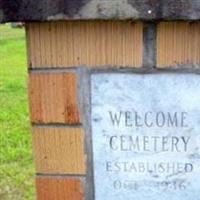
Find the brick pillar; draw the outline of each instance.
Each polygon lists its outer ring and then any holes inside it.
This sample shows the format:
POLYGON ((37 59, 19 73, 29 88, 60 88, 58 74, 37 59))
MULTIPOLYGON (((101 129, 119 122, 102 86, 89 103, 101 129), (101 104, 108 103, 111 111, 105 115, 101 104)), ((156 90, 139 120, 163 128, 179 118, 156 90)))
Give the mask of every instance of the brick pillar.
POLYGON ((141 67, 142 63, 142 43, 143 27, 141 23, 123 22, 104 22, 100 21, 94 22, 64 22, 28 23, 26 27, 29 71, 29 92, 30 114, 32 125, 33 145, 36 168, 37 200, 54 200, 58 199, 67 200, 71 200, 92 199, 93 197, 92 159, 90 129, 86 121, 88 121, 86 107, 90 108, 89 102, 85 103, 90 94, 89 87, 90 81, 85 81, 93 69, 98 68, 107 69, 120 66, 135 68, 141 67))
POLYGON ((148 22, 143 23, 126 21, 91 21, 73 22, 70 21, 66 22, 38 22, 28 23, 26 28, 27 34, 28 61, 29 67, 29 91, 30 113, 32 125, 33 145, 36 167, 37 200, 53 200, 57 199, 68 200, 94 200, 93 159, 90 114, 91 109, 90 96, 90 75, 94 73, 124 72, 129 73, 157 73, 174 69, 182 71, 194 71, 199 68, 200 60, 200 22, 195 22, 191 23, 187 22, 162 22, 158 23, 148 22))

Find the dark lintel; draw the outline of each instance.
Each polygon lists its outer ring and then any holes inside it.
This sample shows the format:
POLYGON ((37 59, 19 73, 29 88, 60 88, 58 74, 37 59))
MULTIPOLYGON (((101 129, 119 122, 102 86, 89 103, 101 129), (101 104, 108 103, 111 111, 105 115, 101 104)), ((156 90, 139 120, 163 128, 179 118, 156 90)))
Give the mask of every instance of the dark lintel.
POLYGON ((200 0, 0 0, 0 22, 21 21, 44 21, 67 20, 95 20, 99 19, 106 20, 150 20, 154 21, 161 20, 187 20, 191 21, 200 19, 200 0))

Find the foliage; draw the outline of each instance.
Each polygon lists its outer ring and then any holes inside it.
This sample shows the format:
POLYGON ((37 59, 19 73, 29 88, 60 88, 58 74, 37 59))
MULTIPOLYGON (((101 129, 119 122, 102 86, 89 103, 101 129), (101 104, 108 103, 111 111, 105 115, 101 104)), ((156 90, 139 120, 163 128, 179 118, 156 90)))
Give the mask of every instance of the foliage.
POLYGON ((26 59, 25 36, 24 29, 12 29, 9 24, 4 25, 0 25, 0 200, 30 200, 34 199, 34 169, 32 156, 30 126, 28 115, 27 94, 26 88, 27 76, 26 59))

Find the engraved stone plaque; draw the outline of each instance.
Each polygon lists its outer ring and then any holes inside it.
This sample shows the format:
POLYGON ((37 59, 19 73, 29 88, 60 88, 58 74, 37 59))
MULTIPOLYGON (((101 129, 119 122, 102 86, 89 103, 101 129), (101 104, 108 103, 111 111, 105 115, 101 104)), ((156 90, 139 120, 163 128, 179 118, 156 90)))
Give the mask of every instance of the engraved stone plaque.
POLYGON ((92 81, 91 97, 92 105, 91 118, 92 122, 93 160, 95 193, 95 200, 200 200, 200 93, 200 75, 192 74, 176 74, 172 73, 150 74, 143 75, 139 74, 92 74, 92 81))

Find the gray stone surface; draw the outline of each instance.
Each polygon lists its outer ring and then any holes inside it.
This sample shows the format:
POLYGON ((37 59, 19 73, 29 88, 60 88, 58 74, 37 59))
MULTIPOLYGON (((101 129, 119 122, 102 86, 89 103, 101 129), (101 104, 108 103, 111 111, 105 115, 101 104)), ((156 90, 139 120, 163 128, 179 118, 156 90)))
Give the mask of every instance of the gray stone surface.
POLYGON ((176 0, 178 1, 170 0, 42 0, 38 1, 30 0, 0 0, 0 22, 17 21, 40 21, 63 20, 75 20, 79 19, 83 20, 90 19, 117 19, 124 20, 128 19, 135 20, 135 19, 140 20, 200 20, 200 0, 176 0))
POLYGON ((95 193, 95 200, 131 200, 135 199, 140 200, 200 200, 200 93, 200 75, 190 74, 178 74, 168 73, 139 75, 141 74, 92 74, 92 81, 91 95, 92 107, 91 113, 92 127, 93 149, 95 193))

